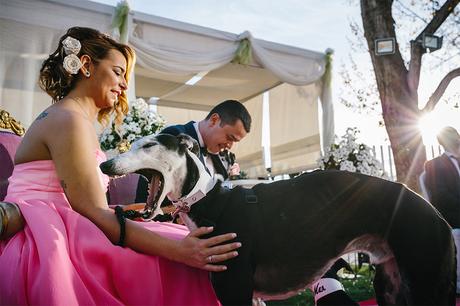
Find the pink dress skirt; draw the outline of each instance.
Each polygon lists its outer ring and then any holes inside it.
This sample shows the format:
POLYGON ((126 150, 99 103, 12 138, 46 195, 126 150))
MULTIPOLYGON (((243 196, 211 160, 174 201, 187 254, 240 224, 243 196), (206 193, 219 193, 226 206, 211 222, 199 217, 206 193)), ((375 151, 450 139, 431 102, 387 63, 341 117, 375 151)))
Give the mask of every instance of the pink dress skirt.
MULTIPOLYGON (((130 249, 113 245, 98 227, 72 209, 63 192, 52 161, 34 161, 16 166, 9 180, 8 194, 5 201, 15 202, 19 205, 26 221, 25 229, 10 239, 0 243, 0 305, 6 305, 130 305, 219 305, 206 271, 193 268, 161 257, 144 255, 130 249)), ((188 234, 188 230, 182 226, 168 223, 146 222, 142 224, 145 228, 163 236, 180 240, 188 234)), ((107 186, 108 178, 100 172, 101 184, 107 186)), ((98 150, 97 155, 98 162, 102 162, 106 157, 98 150)))

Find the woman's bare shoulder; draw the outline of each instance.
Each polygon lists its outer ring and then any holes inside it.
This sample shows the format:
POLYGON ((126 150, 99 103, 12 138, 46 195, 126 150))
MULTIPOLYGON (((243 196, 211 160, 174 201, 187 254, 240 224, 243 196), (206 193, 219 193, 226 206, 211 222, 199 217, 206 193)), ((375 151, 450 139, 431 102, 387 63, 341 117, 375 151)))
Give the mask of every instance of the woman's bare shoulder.
POLYGON ((70 143, 77 141, 76 137, 89 140, 92 145, 97 139, 92 125, 87 119, 77 112, 71 109, 63 107, 54 107, 54 105, 40 113, 28 129, 16 153, 15 163, 20 163, 35 160, 51 159, 50 151, 59 147, 64 148, 70 143))
POLYGON ((71 125, 86 123, 84 122, 89 121, 80 113, 68 106, 69 105, 53 105, 44 110, 43 112, 38 115, 34 122, 40 123, 57 124, 68 126, 73 126, 71 125))

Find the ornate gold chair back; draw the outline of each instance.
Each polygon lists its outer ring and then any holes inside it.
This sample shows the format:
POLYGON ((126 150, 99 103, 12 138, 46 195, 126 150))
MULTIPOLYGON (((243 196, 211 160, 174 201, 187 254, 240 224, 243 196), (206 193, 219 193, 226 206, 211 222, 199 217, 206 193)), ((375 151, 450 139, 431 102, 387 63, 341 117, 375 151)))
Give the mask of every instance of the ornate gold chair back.
POLYGON ((22 126, 20 122, 15 120, 7 111, 0 109, 0 129, 9 130, 10 130, 14 133, 19 136, 23 136, 25 132, 25 128, 22 126))

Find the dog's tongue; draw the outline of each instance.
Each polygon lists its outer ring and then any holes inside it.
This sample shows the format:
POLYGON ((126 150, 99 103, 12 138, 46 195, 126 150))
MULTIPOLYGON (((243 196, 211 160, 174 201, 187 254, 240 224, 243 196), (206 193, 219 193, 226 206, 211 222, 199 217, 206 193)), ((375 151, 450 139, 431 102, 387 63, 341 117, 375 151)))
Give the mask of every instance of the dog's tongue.
POLYGON ((147 200, 147 207, 151 208, 155 208, 156 205, 155 200, 159 191, 160 181, 160 177, 155 175, 152 178, 152 179, 149 186, 149 192, 147 200))

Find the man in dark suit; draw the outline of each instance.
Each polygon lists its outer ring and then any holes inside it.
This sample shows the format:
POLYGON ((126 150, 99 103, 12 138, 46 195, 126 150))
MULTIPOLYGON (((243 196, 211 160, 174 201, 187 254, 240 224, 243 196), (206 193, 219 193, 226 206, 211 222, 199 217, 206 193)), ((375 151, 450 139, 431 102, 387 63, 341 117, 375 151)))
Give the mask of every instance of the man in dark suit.
POLYGON ((445 127, 438 133, 437 138, 440 145, 444 148, 445 152, 441 155, 425 163, 425 185, 430 201, 434 207, 438 209, 441 214, 453 229, 453 234, 457 250, 457 294, 460 294, 460 213, 460 134, 452 127, 445 127))
MULTIPOLYGON (((199 157, 211 175, 220 174, 225 180, 231 175, 238 174, 239 170, 238 164, 234 163, 234 158, 228 150, 231 148, 234 142, 238 142, 246 136, 250 132, 251 124, 251 116, 243 104, 235 100, 227 100, 214 107, 204 119, 198 122, 191 121, 184 125, 176 125, 167 127, 160 132, 175 135, 183 133, 188 135, 195 139, 199 144, 201 148, 199 157)), ((141 177, 139 180, 136 195, 136 203, 141 203, 146 201, 148 188, 146 180, 141 177)))

